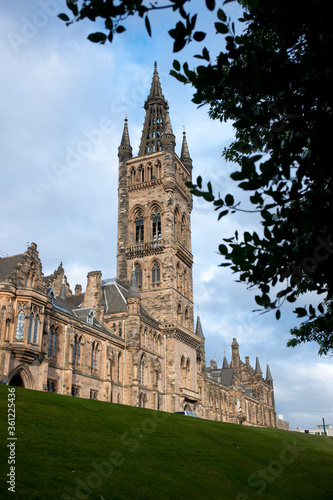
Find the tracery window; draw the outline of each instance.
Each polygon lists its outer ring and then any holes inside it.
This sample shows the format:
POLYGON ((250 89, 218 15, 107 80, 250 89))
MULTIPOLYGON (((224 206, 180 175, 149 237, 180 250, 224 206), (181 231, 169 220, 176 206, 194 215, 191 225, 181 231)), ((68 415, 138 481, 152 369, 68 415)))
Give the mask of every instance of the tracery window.
POLYGON ((144 220, 142 212, 140 210, 137 215, 135 221, 135 241, 138 245, 138 243, 143 243, 144 241, 144 220))
POLYGON ((152 283, 155 284, 160 282, 160 267, 158 262, 154 262, 152 270, 152 283))
POLYGON ((80 355, 82 338, 78 335, 76 334, 74 339, 73 352, 72 362, 75 366, 79 365, 80 361, 80 355))
POLYGON ((24 330, 25 318, 25 314, 23 310, 18 311, 16 328, 15 339, 17 340, 23 340, 24 330))
POLYGON ((29 320, 28 335, 28 342, 30 342, 37 343, 38 337, 38 331, 39 321, 38 310, 36 306, 35 305, 32 309, 29 320))

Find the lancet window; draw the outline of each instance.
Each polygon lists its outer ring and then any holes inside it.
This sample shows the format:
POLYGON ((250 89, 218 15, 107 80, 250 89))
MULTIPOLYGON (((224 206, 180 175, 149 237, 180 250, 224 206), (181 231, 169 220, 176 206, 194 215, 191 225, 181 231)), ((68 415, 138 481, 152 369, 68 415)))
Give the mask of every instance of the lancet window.
POLYGON ((137 214, 135 221, 135 241, 138 245, 138 243, 143 243, 144 241, 144 220, 143 215, 141 211, 140 210, 137 214))

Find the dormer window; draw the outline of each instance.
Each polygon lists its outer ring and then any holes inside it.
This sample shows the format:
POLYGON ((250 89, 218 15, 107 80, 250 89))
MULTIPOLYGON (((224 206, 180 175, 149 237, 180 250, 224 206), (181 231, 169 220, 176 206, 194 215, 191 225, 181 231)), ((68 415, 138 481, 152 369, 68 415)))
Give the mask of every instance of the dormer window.
POLYGON ((93 309, 92 308, 87 317, 87 323, 91 325, 93 325, 94 313, 93 309))

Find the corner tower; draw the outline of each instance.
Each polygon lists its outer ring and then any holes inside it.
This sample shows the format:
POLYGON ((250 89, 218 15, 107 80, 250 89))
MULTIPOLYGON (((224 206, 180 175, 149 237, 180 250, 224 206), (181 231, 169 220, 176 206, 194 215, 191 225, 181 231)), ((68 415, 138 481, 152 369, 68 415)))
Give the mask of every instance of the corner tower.
POLYGON ((145 116, 138 157, 133 158, 126 120, 119 152, 119 199, 117 265, 117 279, 129 282, 133 266, 135 270, 137 283, 143 306, 163 325, 178 325, 189 331, 194 332, 193 310, 193 291, 192 270, 193 260, 191 248, 191 225, 192 197, 184 182, 191 180, 192 165, 184 133, 181 155, 179 158, 175 152, 175 139, 170 120, 168 102, 163 95, 156 64, 149 94, 144 105, 145 116))

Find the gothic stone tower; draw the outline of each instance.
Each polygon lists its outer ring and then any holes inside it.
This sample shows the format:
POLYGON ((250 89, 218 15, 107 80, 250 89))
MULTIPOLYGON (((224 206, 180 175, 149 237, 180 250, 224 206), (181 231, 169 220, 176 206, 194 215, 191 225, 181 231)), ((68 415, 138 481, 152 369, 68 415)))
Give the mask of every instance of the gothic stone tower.
POLYGON ((163 95, 155 62, 155 67, 150 92, 144 106, 146 112, 138 157, 133 158, 126 118, 121 144, 119 148, 118 227, 117 260, 117 279, 128 283, 134 266, 142 304, 162 325, 179 324, 187 330, 194 331, 193 306, 192 265, 190 218, 192 207, 192 197, 184 182, 191 180, 192 164, 184 132, 180 159, 175 152, 175 140, 170 121, 167 102, 163 95))
POLYGON ((191 250, 191 224, 192 198, 189 190, 184 183, 191 180, 192 164, 184 132, 180 158, 175 152, 175 139, 169 118, 168 103, 164 97, 155 62, 155 67, 150 92, 144 106, 146 111, 138 157, 133 158, 126 118, 121 143, 118 150, 119 162, 118 211, 117 278, 120 282, 129 282, 134 268, 143 311, 147 311, 158 323, 164 338, 163 362, 165 373, 165 409, 172 411, 187 407, 195 409, 200 405, 205 358, 204 353, 204 338, 201 328, 194 330, 193 303, 193 283, 192 272, 193 258, 191 250))

